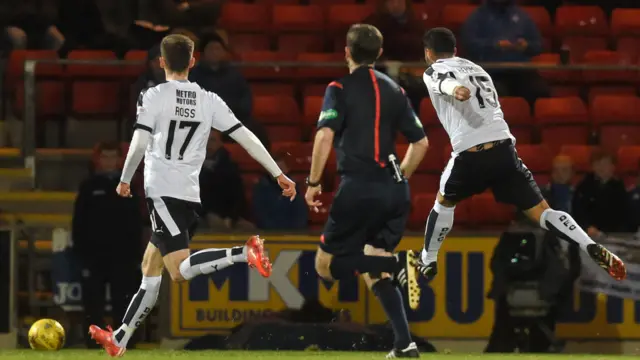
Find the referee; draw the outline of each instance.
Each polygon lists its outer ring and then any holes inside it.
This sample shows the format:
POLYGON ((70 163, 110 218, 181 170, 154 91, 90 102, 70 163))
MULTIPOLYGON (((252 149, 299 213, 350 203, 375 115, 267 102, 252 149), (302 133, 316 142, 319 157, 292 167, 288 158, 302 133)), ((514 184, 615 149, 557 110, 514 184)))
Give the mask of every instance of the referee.
POLYGON ((409 286, 409 302, 412 308, 418 308, 419 294, 411 253, 403 264, 392 254, 401 239, 410 210, 410 196, 407 178, 416 170, 428 147, 428 142, 421 125, 401 87, 388 77, 373 68, 374 63, 382 53, 383 35, 373 25, 355 24, 348 31, 345 52, 350 74, 339 80, 330 83, 326 90, 313 150, 311 168, 307 183, 308 187, 305 199, 314 212, 321 203, 314 198, 321 193, 320 180, 333 144, 336 149, 341 182, 330 210, 328 220, 324 228, 316 258, 316 270, 321 277, 328 280, 338 280, 359 273, 380 301, 394 329, 395 343, 390 357, 418 357, 418 351, 411 338, 400 291, 391 279, 394 274, 401 284, 409 286), (411 144, 400 165, 396 159, 395 142, 398 132, 402 133, 411 144))

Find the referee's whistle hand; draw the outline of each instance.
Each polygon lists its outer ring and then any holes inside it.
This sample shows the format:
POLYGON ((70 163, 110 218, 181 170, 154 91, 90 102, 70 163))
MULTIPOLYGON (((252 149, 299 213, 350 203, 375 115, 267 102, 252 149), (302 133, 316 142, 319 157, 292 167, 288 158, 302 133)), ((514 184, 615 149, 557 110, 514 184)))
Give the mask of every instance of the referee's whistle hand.
POLYGON ((305 195, 305 199, 307 204, 310 208, 313 211, 317 213, 319 212, 319 207, 323 206, 322 205, 322 204, 319 200, 315 200, 315 197, 321 194, 322 193, 321 188, 321 186, 317 186, 313 187, 309 186, 311 187, 308 187, 305 195))
POLYGON ((454 89, 454 96, 457 100, 461 101, 465 101, 469 99, 471 97, 471 93, 469 89, 463 86, 459 86, 454 89))
POLYGON ((116 189, 117 194, 122 197, 129 197, 133 196, 131 194, 130 185, 126 183, 120 182, 116 189))
POLYGON ((281 174, 276 178, 279 186, 281 187, 282 191, 282 195, 289 198, 291 202, 295 199, 296 195, 296 184, 284 174, 281 174))

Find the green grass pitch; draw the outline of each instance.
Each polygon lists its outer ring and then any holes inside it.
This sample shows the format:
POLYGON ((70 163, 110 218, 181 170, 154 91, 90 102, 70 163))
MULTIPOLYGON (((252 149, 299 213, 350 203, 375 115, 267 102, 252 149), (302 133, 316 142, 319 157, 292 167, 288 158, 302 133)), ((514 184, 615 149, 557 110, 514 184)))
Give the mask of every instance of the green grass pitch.
MULTIPOLYGON (((282 359, 289 360, 299 359, 324 360, 383 360, 386 354, 374 352, 328 352, 316 351, 298 352, 254 351, 188 351, 146 350, 133 350, 126 353, 123 359, 140 360, 198 360, 202 359, 215 360, 219 359, 242 360, 246 359, 257 360, 278 360, 282 359)), ((522 354, 488 355, 477 354, 471 355, 434 353, 436 354, 422 354, 420 358, 431 360, 570 360, 612 360, 629 359, 629 356, 603 355, 534 355, 522 354)), ((53 352, 26 350, 17 350, 13 351, 0 351, 1 360, 52 359, 77 360, 111 359, 104 352, 88 350, 65 350, 53 352)))

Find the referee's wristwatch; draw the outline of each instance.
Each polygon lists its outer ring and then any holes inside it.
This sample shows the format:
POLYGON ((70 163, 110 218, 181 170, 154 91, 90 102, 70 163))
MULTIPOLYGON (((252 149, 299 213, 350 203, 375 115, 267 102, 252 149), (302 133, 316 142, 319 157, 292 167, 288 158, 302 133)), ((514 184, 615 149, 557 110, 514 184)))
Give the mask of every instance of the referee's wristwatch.
POLYGON ((321 185, 321 181, 315 182, 311 182, 309 177, 306 177, 305 182, 307 186, 312 187, 317 187, 321 185))

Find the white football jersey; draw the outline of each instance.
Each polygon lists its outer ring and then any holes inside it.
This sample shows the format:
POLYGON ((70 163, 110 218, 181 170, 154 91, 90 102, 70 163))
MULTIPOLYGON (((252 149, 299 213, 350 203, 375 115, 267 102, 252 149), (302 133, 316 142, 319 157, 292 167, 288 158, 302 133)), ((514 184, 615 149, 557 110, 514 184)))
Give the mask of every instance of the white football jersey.
POLYGON ((515 144, 515 139, 510 132, 502 111, 496 90, 489 74, 480 66, 464 58, 454 57, 437 60, 424 72, 423 79, 429 92, 430 97, 439 119, 449 136, 454 153, 458 153, 479 144, 499 140, 511 138, 515 144), (453 78, 471 91, 471 98, 463 102, 457 100, 451 96, 445 95, 440 88, 442 81, 447 78, 453 78))
POLYGON ((150 198, 169 197, 200 203, 199 175, 205 158, 208 139, 212 128, 227 133, 234 131, 242 126, 227 105, 217 94, 203 90, 198 84, 185 81, 169 81, 141 92, 138 100, 136 129, 142 129, 151 132, 151 140, 145 152, 144 169, 144 183, 146 196, 150 198))

